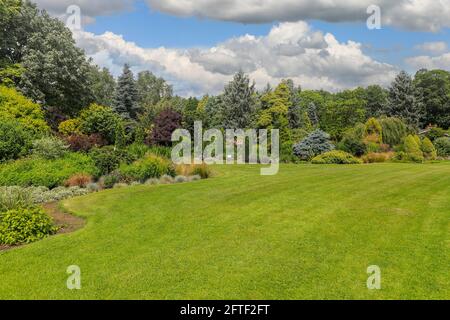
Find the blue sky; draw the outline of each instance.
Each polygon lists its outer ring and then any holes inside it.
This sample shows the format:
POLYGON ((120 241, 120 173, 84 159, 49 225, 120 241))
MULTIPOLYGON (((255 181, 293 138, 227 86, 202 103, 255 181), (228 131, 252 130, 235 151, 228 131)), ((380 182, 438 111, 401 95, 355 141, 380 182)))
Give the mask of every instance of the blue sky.
POLYGON ((310 89, 322 89, 334 91, 373 84, 388 86, 401 69, 414 73, 421 68, 450 69, 450 0, 422 0, 418 1, 402 0, 368 0, 331 2, 327 0, 91 0, 35 0, 42 7, 63 19, 68 6, 74 4, 80 7, 84 24, 83 29, 74 31, 75 40, 99 66, 109 68, 114 75, 119 75, 124 63, 129 63, 135 72, 148 70, 169 80, 174 86, 175 92, 181 95, 217 94, 236 72, 243 69, 261 89, 268 83, 275 85, 284 78, 291 78, 298 84, 310 89), (367 9, 374 2, 381 7, 382 30, 369 30, 366 25, 367 9))

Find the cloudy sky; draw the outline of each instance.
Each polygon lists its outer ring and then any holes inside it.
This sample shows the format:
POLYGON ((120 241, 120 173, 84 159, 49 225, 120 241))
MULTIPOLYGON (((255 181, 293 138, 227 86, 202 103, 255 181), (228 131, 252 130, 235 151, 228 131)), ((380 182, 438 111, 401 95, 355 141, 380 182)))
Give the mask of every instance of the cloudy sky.
POLYGON ((77 4, 81 10, 82 29, 74 32, 76 41, 98 65, 108 67, 115 76, 119 74, 124 63, 130 63, 136 72, 147 69, 165 78, 174 85, 176 93, 185 96, 219 93, 235 72, 242 69, 253 78, 260 89, 268 83, 275 84, 284 78, 290 78, 303 87, 310 89, 324 89, 333 91, 373 84, 388 85, 398 71, 402 69, 412 73, 421 68, 439 68, 450 70, 450 0, 308 0, 73 0, 35 0, 38 5, 63 20, 67 19, 67 7, 77 4), (381 29, 369 30, 366 22, 370 15, 367 10, 372 4, 381 8, 381 29))

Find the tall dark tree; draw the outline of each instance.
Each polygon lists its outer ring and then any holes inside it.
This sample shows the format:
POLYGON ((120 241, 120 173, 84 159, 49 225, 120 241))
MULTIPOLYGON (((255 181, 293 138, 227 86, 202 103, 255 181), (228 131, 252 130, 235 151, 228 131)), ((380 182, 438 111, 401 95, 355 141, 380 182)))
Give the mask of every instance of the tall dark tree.
POLYGON ((389 90, 388 111, 388 116, 398 117, 406 121, 410 125, 417 128, 421 125, 424 113, 422 99, 420 90, 416 90, 412 79, 410 75, 403 71, 395 78, 389 90))
POLYGON ((416 88, 422 92, 425 112, 424 124, 428 124, 437 125, 447 130, 450 126, 450 72, 442 70, 434 70, 430 71, 426 70, 421 70, 416 73, 414 83, 416 88))
POLYGON ((125 119, 137 119, 138 114, 140 109, 138 104, 139 96, 137 86, 132 72, 129 65, 125 63, 122 74, 118 79, 114 103, 114 110, 125 119))
POLYGON ((310 102, 309 106, 308 104, 308 109, 307 113, 312 125, 316 128, 319 124, 319 119, 318 110, 316 105, 314 102, 310 102))
POLYGON ((255 83, 251 84, 248 76, 241 71, 235 75, 233 80, 226 87, 222 97, 223 107, 223 127, 230 129, 244 129, 251 126, 254 116, 254 112, 256 104, 255 101, 255 83))
POLYGON ((198 111, 199 100, 195 97, 191 97, 185 101, 185 106, 183 112, 183 128, 188 130, 192 133, 194 130, 194 122, 198 120, 201 120, 198 111))

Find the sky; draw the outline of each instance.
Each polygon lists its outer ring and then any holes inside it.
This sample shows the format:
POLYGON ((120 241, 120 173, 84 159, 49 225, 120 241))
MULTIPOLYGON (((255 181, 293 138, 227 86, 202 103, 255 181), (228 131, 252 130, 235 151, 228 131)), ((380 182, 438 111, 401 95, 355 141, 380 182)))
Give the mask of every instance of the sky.
POLYGON ((75 42, 101 67, 108 67, 116 77, 120 74, 124 63, 129 63, 136 73, 147 69, 169 81, 174 87, 175 93, 184 96, 199 96, 219 93, 237 71, 242 70, 249 74, 259 88, 265 87, 267 83, 275 85, 284 78, 289 78, 306 89, 321 89, 335 91, 374 84, 388 86, 400 70, 405 70, 412 74, 421 68, 450 70, 450 0, 349 0, 343 1, 315 0, 64 0, 35 0, 38 6, 65 21, 73 21, 73 12, 67 15, 67 8, 72 5, 80 7, 81 27, 73 30, 75 42), (370 30, 367 26, 367 20, 374 11, 367 11, 372 4, 379 6, 381 29, 370 30))

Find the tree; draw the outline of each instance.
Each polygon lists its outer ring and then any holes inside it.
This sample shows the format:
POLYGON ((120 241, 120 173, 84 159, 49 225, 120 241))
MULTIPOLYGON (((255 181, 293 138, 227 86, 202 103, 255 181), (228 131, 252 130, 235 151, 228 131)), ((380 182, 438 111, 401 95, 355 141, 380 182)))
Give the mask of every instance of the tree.
POLYGON ((392 117, 398 117, 406 121, 410 125, 417 129, 421 125, 423 117, 423 106, 420 91, 416 90, 411 77, 406 72, 402 71, 395 79, 389 90, 388 109, 388 115, 392 117))
POLYGON ((156 117, 152 134, 151 139, 152 143, 164 146, 170 146, 172 142, 172 135, 175 130, 181 128, 182 120, 182 116, 177 112, 169 108, 164 110, 156 117))
POLYGON ((198 108, 199 102, 197 98, 191 97, 185 101, 185 106, 183 112, 183 128, 190 131, 192 134, 194 131, 194 122, 198 120, 200 120, 199 117, 198 108))
POLYGON ((382 127, 383 143, 384 143, 393 147, 401 144, 406 136, 408 135, 408 130, 407 126, 401 119, 395 118, 390 118, 384 117, 380 119, 380 123, 382 127))
POLYGON ((136 119, 140 110, 138 102, 139 98, 139 95, 136 82, 134 78, 133 72, 131 70, 129 65, 125 63, 122 74, 118 80, 115 98, 114 103, 114 109, 119 115, 125 119, 136 119))
POLYGON ((330 139, 330 135, 318 129, 309 135, 302 141, 298 144, 294 146, 294 154, 302 160, 308 161, 317 156, 326 152, 334 150, 335 146, 331 143, 330 139))
POLYGON ((47 109, 51 108, 65 115, 75 115, 92 101, 91 84, 89 80, 89 63, 86 59, 84 52, 75 45, 71 32, 62 22, 55 18, 52 18, 44 11, 35 16, 33 21, 34 31, 28 36, 26 44, 22 49, 23 55, 22 64, 25 70, 20 81, 21 91, 36 102, 43 104, 47 109))
POLYGON ((149 71, 143 71, 138 74, 137 85, 139 96, 139 103, 142 108, 149 105, 155 105, 160 101, 164 99, 170 99, 173 94, 173 90, 172 86, 167 83, 163 78, 159 78, 149 71))
POLYGON ((98 104, 111 107, 113 106, 116 87, 116 81, 107 68, 100 69, 97 65, 90 65, 90 79, 93 96, 93 101, 98 104))
POLYGON ((424 69, 417 72, 414 81, 414 86, 422 91, 425 111, 424 118, 424 123, 437 125, 445 129, 450 128, 450 72, 442 70, 435 70, 429 71, 424 69))
POLYGON ((223 116, 223 127, 229 129, 244 129, 250 127, 252 123, 255 106, 255 84, 250 84, 250 78, 241 71, 235 75, 233 80, 226 86, 222 97, 223 109, 222 108, 223 116))
POLYGON ((107 142, 111 144, 115 143, 117 132, 122 124, 122 120, 111 108, 103 106, 96 104, 92 104, 87 108, 82 111, 80 115, 80 128, 82 132, 87 135, 100 134, 107 142))
POLYGON ((367 109, 366 116, 369 117, 379 117, 386 114, 387 110, 388 98, 388 90, 384 89, 378 85, 373 85, 366 88, 364 98, 367 102, 366 109, 367 109))
POLYGON ((316 127, 319 125, 319 119, 317 107, 315 103, 314 102, 310 102, 308 106, 308 116, 313 126, 316 127))

